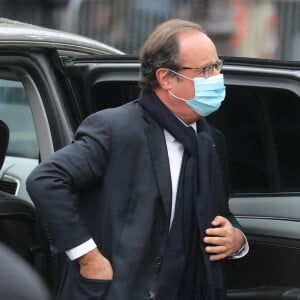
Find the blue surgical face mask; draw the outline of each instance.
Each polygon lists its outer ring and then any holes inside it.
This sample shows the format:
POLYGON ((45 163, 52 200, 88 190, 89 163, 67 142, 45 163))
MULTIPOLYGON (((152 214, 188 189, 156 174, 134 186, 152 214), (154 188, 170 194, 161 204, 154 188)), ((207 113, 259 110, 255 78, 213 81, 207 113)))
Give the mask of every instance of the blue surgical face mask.
POLYGON ((176 72, 172 70, 170 71, 175 73, 180 76, 190 80, 194 81, 195 94, 194 98, 188 100, 175 95, 170 91, 168 91, 170 95, 179 100, 185 101, 187 105, 189 105, 195 112, 204 117, 205 117, 218 110, 221 104, 225 97, 225 90, 224 79, 222 74, 220 74, 206 78, 201 77, 197 77, 193 79, 176 72))

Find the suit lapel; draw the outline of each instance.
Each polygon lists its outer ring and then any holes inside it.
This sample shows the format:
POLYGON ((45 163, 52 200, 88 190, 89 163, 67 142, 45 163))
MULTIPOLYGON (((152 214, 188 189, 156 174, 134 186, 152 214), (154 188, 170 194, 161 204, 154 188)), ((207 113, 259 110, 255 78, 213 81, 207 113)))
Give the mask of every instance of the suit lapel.
POLYGON ((148 143, 155 174, 162 199, 164 208, 169 222, 171 213, 172 197, 172 189, 169 162, 167 150, 164 133, 163 131, 155 121, 149 117, 148 120, 148 125, 145 129, 145 133, 148 143))

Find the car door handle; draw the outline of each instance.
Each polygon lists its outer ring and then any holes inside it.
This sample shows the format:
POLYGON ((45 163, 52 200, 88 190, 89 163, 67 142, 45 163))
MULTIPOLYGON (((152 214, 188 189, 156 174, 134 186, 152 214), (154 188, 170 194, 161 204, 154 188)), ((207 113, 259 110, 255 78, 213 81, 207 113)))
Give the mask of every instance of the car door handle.
POLYGON ((261 287, 252 288, 244 289, 237 289, 227 290, 227 295, 226 299, 229 300, 239 299, 240 300, 282 300, 286 299, 287 300, 300 300, 300 288, 290 287, 263 286, 261 287))

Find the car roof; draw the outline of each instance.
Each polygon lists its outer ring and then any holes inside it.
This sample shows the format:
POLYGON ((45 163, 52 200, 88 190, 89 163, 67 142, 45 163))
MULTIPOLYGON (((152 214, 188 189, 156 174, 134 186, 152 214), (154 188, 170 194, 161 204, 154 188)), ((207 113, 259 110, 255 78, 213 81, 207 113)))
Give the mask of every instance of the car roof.
POLYGON ((98 55, 109 54, 124 54, 124 53, 115 48, 95 40, 78 35, 58 30, 51 29, 38 26, 17 21, 4 18, 0 18, 0 49, 8 46, 27 47, 31 47, 35 46, 45 48, 54 48, 59 50, 79 52, 82 53, 98 55))

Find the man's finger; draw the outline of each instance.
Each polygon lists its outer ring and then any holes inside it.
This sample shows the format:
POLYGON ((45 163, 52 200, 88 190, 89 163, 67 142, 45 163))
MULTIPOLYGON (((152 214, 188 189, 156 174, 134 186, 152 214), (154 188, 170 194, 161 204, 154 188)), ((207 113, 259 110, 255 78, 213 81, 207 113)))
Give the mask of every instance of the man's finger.
POLYGON ((205 244, 212 245, 223 245, 225 241, 224 242, 224 238, 217 236, 208 236, 203 239, 203 240, 205 244))
POLYGON ((225 252, 226 250, 227 249, 223 246, 206 246, 205 249, 206 252, 210 254, 221 254, 225 252))
POLYGON ((217 227, 224 226, 228 220, 225 218, 221 216, 216 216, 211 223, 213 225, 211 226, 217 227))

